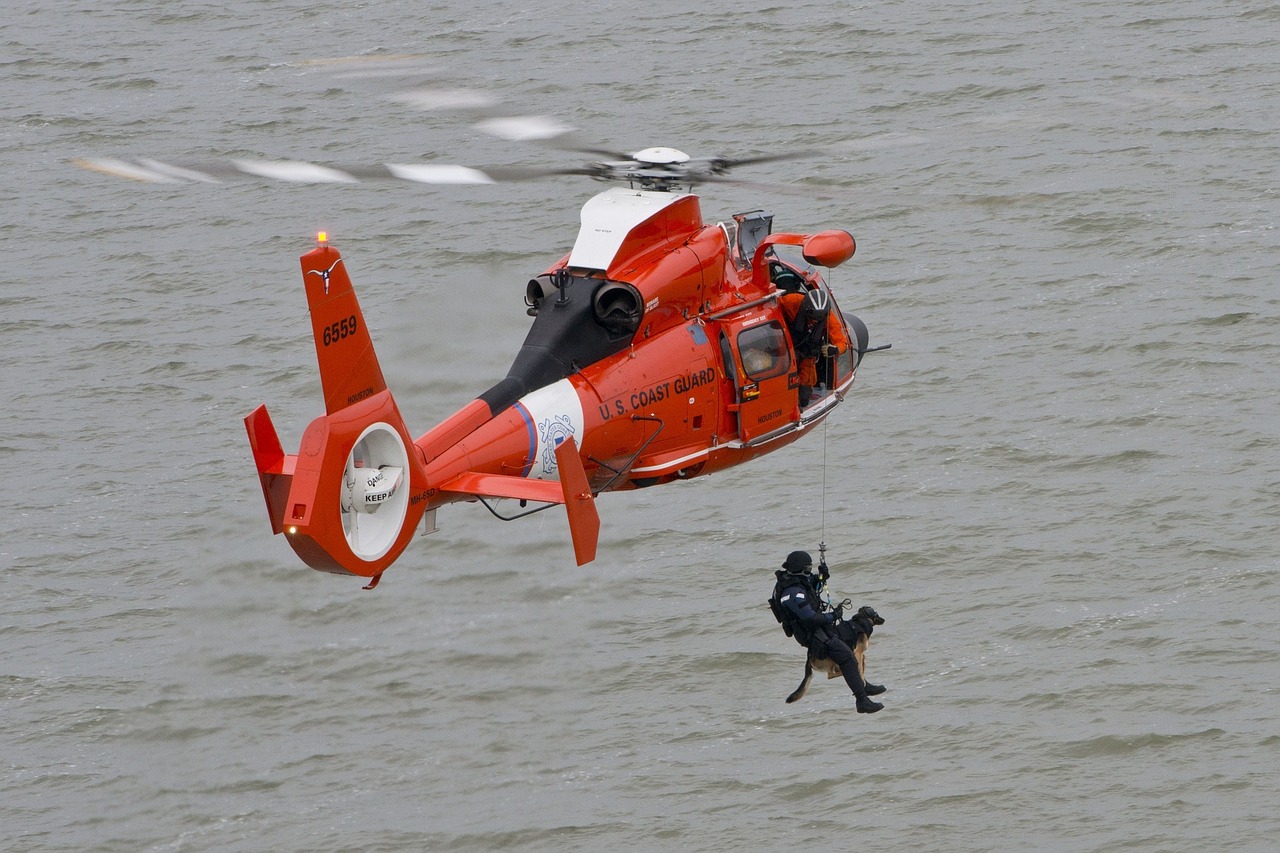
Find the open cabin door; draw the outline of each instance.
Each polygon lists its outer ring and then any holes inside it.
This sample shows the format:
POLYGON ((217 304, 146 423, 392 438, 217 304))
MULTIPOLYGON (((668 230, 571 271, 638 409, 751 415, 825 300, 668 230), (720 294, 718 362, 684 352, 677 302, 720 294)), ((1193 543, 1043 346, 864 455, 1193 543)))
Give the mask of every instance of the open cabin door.
POLYGON ((845 390, 852 381, 859 357, 855 351, 867 345, 865 327, 858 318, 854 317, 855 324, 862 327, 861 334, 856 330, 832 299, 833 310, 838 317, 849 341, 849 345, 844 352, 832 358, 817 358, 817 370, 819 386, 814 389, 813 403, 836 391, 845 390))
POLYGON ((735 379, 736 400, 733 407, 737 409, 739 438, 746 443, 799 421, 796 366, 786 335, 780 323, 765 313, 737 318, 722 327, 721 347, 727 370, 735 379))

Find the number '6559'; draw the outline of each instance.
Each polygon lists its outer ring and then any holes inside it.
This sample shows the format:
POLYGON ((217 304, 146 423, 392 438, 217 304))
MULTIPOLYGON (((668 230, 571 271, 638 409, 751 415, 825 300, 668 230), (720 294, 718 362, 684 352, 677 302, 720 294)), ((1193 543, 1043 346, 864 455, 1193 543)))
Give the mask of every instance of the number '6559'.
POLYGON ((334 323, 324 329, 323 336, 323 346, 327 346, 356 333, 358 326, 357 316, 352 315, 334 323))

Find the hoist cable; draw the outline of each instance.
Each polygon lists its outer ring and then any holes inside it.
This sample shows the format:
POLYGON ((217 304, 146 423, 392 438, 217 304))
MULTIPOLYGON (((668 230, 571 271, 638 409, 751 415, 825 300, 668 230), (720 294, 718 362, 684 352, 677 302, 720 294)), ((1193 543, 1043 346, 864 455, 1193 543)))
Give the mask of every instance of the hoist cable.
POLYGON ((820 544, 819 548, 821 559, 825 562, 825 530, 827 483, 827 428, 828 418, 823 418, 822 461, 821 511, 820 516, 820 544))

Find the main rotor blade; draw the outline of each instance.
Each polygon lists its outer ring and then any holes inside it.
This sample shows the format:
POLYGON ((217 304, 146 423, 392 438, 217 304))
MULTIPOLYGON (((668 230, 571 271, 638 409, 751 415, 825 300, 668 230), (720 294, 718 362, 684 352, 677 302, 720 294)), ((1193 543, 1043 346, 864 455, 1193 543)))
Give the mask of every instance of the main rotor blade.
POLYGON ((816 197, 827 198, 838 197, 838 195, 822 189, 794 184, 786 184, 735 178, 719 175, 705 175, 696 183, 705 184, 709 183, 734 185, 762 192, 812 198, 816 197))
POLYGON ((389 95, 388 99, 426 112, 452 110, 466 111, 483 110, 495 107, 500 101, 494 96, 481 91, 465 89, 418 89, 402 91, 389 95))
POLYGON ((88 158, 72 161, 78 167, 114 176, 150 183, 217 183, 227 179, 261 178, 294 183, 355 183, 364 181, 401 180, 419 183, 447 185, 482 184, 534 180, 546 177, 566 175, 602 177, 608 174, 593 166, 554 169, 500 165, 477 168, 454 164, 390 164, 343 166, 328 166, 302 161, 265 161, 234 159, 225 161, 178 165, 152 159, 132 161, 104 158, 88 158))
POLYGON ((474 127, 488 134, 508 141, 527 142, 554 140, 571 132, 573 128, 568 125, 546 116, 518 115, 520 116, 492 116, 476 123, 474 127))
POLYGON ((714 173, 720 174, 728 170, 742 166, 796 159, 810 158, 822 154, 821 149, 802 149, 794 151, 738 158, 719 157, 707 158, 700 158, 701 162, 707 163, 714 173))
MULTIPOLYGON (((528 181, 557 176, 576 176, 601 177, 600 170, 589 167, 560 168, 556 169, 513 166, 486 166, 481 168, 447 165, 423 164, 419 165, 385 164, 391 177, 424 183, 491 183, 528 181), (455 175, 462 179, 454 179, 455 175)), ((377 175, 360 173, 361 179, 376 179, 377 175)))
POLYGON ((558 150, 591 155, 608 161, 629 163, 634 161, 633 154, 587 145, 572 139, 556 141, 552 146, 558 150))

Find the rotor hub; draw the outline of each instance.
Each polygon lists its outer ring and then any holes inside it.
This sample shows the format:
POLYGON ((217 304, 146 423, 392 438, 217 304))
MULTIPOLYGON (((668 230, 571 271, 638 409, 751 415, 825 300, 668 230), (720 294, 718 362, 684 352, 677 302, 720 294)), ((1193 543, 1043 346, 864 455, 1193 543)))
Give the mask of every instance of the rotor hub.
POLYGON ((658 146, 644 149, 633 154, 632 159, 637 163, 657 166, 683 164, 689 162, 690 156, 674 148, 658 146))

